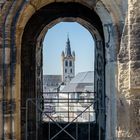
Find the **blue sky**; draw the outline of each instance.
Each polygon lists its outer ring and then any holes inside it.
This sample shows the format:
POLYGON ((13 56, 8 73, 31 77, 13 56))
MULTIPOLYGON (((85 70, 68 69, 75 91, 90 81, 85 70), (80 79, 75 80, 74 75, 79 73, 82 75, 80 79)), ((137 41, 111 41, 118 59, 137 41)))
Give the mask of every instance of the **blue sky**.
POLYGON ((67 34, 69 34, 70 41, 71 45, 71 50, 74 51, 76 56, 75 67, 76 75, 78 72, 91 71, 93 70, 94 62, 94 41, 89 31, 79 24, 74 22, 62 22, 58 24, 49 29, 45 37, 43 44, 43 74, 62 74, 62 69, 61 64, 62 66, 61 59, 61 54, 63 50, 65 50, 66 43, 67 39, 67 34))

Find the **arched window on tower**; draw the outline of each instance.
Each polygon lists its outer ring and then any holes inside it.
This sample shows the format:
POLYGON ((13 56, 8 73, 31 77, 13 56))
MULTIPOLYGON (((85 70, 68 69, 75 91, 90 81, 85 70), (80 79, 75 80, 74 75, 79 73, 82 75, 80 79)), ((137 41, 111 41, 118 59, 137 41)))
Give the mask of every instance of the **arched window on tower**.
POLYGON ((70 69, 70 73, 72 73, 72 69, 70 69))
POLYGON ((65 66, 68 66, 68 61, 65 61, 65 66))
POLYGON ((72 61, 69 61, 69 66, 72 66, 72 61))

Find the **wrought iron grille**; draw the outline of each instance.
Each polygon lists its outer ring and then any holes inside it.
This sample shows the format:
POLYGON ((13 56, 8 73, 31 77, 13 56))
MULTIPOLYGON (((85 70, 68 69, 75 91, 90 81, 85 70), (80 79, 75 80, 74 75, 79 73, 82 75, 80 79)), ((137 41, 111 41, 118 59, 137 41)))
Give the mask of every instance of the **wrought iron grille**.
POLYGON ((44 123, 48 125, 47 140, 54 140, 60 136, 60 134, 65 133, 69 138, 69 140, 80 140, 78 139, 82 136, 78 136, 79 131, 78 124, 80 127, 80 124, 84 125, 85 123, 87 133, 86 138, 87 140, 91 140, 91 124, 95 123, 95 112, 94 108, 95 98, 95 93, 93 92, 46 92, 48 93, 44 93, 42 98, 32 99, 27 99, 26 104, 26 140, 28 140, 32 138, 32 137, 36 139, 37 140, 39 139, 39 132, 38 134, 39 127, 41 123, 44 123), (36 114, 35 118, 36 120, 35 124, 36 128, 36 130, 34 128, 29 128, 30 112, 29 112, 31 104, 35 106, 36 114), (54 126, 55 124, 59 129, 57 132, 52 135, 51 130, 52 132, 51 127, 50 125, 54 126), (71 134, 67 129, 71 127, 73 124, 75 127, 75 133, 71 134), (35 137, 34 137, 30 135, 35 135, 35 137), (32 132, 34 131, 35 131, 37 132, 32 132), (62 125, 65 124, 64 126, 62 125))
POLYGON ((94 95, 94 93, 92 92, 55 92, 46 92, 48 93, 44 93, 43 98, 44 96, 43 102, 44 100, 44 106, 42 114, 43 120, 44 121, 49 122, 47 121, 52 121, 49 117, 48 119, 48 114, 54 121, 61 122, 70 122, 74 119, 75 119, 74 122, 90 122, 95 121, 95 111, 93 107, 94 95))

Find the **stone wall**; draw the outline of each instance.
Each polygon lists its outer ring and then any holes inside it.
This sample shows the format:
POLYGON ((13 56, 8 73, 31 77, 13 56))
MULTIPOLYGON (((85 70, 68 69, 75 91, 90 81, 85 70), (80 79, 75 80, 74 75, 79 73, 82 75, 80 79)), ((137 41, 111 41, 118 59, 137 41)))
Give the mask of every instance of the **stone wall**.
POLYGON ((138 0, 129 0, 128 18, 128 34, 129 42, 128 47, 129 45, 129 50, 130 58, 129 56, 130 64, 129 63, 130 70, 130 95, 129 93, 130 101, 130 131, 133 138, 134 139, 140 139, 140 1, 138 0))
POLYGON ((21 0, 17 0, 11 1, 1 0, 0 3, 0 139, 2 139, 3 128, 5 131, 5 136, 8 140, 15 136, 15 139, 20 140, 20 105, 21 97, 20 99, 21 91, 21 44, 22 36, 25 26, 27 22, 36 11, 47 4, 54 2, 77 2, 90 8, 95 10, 101 19, 103 24, 106 48, 105 47, 106 67, 106 101, 107 129, 106 140, 112 140, 116 137, 126 140, 139 140, 140 138, 140 93, 140 4, 139 0, 93 0, 95 1, 87 0, 27 0, 29 1, 21 0), (11 111, 6 114, 2 111, 2 101, 5 101, 6 110, 9 106, 11 111), (15 106, 15 110, 12 114, 11 110, 14 106, 10 107, 12 102, 15 106), (115 129, 117 133, 117 137, 115 133, 115 129), (118 63, 118 69, 116 68, 118 63), (10 129, 14 127, 14 130, 10 129), (117 52, 118 54, 118 60, 117 57, 117 52))
MULTIPOLYGON (((0 3, 0 79, 2 79, 2 3, 0 3)), ((0 131, 2 132, 3 131, 2 128, 2 80, 0 80, 0 131)), ((0 132, 0 139, 2 137, 0 132)))
POLYGON ((139 110, 140 106, 140 38, 140 4, 139 0, 129 0, 128 3, 128 15, 126 16, 126 20, 124 30, 122 36, 120 52, 118 58, 118 73, 118 82, 119 88, 118 96, 119 94, 118 101, 118 109, 117 107, 118 113, 118 124, 117 122, 118 128, 118 137, 124 137, 124 139, 136 140, 140 139, 140 114, 139 110))

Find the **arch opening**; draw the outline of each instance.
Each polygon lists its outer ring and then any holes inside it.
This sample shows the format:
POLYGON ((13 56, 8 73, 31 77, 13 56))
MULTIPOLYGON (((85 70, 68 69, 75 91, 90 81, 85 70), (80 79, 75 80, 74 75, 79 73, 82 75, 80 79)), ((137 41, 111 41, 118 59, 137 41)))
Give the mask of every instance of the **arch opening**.
MULTIPOLYGON (((21 104, 21 126, 25 126, 26 119, 25 112, 22 108, 24 108, 26 104, 27 99, 32 98, 40 98, 42 95, 42 59, 42 44, 46 31, 51 27, 57 23, 61 21, 75 21, 79 23, 89 30, 88 31, 92 34, 92 35, 95 40, 96 49, 95 54, 96 59, 95 62, 95 69, 97 69, 95 73, 95 77, 94 78, 96 83, 95 86, 95 90, 99 93, 96 98, 100 99, 99 100, 99 101, 96 105, 97 111, 98 109, 97 121, 99 129, 99 133, 98 137, 102 137, 102 139, 104 139, 105 127, 105 111, 100 111, 100 104, 101 104, 103 108, 105 106, 105 102, 104 100, 105 96, 104 87, 104 70, 105 72, 104 65, 104 42, 103 29, 102 24, 98 16, 93 10, 89 9, 86 7, 79 4, 73 3, 55 3, 46 6, 38 10, 31 18, 28 22, 25 28, 22 39, 22 43, 21 58, 22 58, 21 63, 21 99, 22 99, 21 104), (104 116, 102 118, 98 117, 100 116, 104 116)), ((32 106, 29 102, 30 107, 28 111, 28 115, 31 111, 33 113, 28 116, 29 122, 29 127, 32 127, 36 128, 36 117, 40 117, 38 114, 35 118, 36 110, 36 108, 32 106)), ((25 128, 22 128, 22 138, 24 139, 25 135, 24 132, 25 128)), ((34 135, 30 136, 29 135, 30 139, 34 139, 34 136, 36 132, 37 131, 33 130, 34 135)))
MULTIPOLYGON (((44 106, 44 116, 43 118, 45 122, 52 121, 45 114, 48 111, 48 114, 51 115, 54 120, 58 122, 70 122, 85 109, 89 105, 93 102, 94 93, 94 63, 95 43, 92 36, 87 29, 82 26, 76 22, 61 22, 49 29, 45 37, 43 44, 43 96, 45 101, 44 106), (63 103, 63 98, 67 98, 67 103, 63 103), (66 97, 69 93, 69 106, 68 103, 68 98, 66 97), (46 103, 49 99, 50 103, 46 103), (55 98, 53 103, 53 98, 55 98), (68 113, 71 111, 73 113, 68 113), (50 106, 50 110, 48 109, 50 106)), ((92 106, 91 106, 77 118, 74 122, 91 122, 95 121, 95 113, 92 106)))

